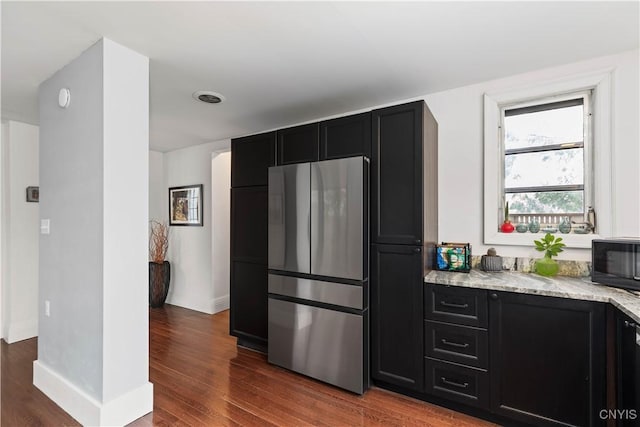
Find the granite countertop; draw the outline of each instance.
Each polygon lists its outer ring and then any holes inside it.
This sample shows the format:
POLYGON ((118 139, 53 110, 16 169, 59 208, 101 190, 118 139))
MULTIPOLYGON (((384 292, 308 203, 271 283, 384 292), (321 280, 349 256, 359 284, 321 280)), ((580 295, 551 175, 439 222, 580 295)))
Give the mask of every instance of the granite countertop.
POLYGON ((536 274, 505 271, 501 272, 486 272, 479 270, 473 269, 468 273, 461 273, 441 271, 430 271, 423 280, 427 283, 501 291, 557 297, 600 302, 611 303, 640 324, 640 292, 634 292, 622 289, 605 286, 591 282, 590 277, 570 277, 558 276, 551 278, 541 276, 536 274))

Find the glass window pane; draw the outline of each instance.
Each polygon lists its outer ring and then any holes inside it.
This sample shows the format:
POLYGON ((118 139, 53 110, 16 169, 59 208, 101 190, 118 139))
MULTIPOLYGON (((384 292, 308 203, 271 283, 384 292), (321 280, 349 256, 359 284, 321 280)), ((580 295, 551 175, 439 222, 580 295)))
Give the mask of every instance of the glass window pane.
POLYGON ((584 191, 558 191, 556 192, 515 193, 506 194, 505 199, 509 204, 509 210, 510 214, 530 214, 583 213, 584 195, 584 191))
POLYGON ((504 118, 505 136, 505 149, 509 149, 557 144, 583 141, 583 105, 555 109, 511 116, 504 118))
POLYGON ((512 188, 538 186, 565 185, 584 185, 583 160, 583 148, 568 149, 531 153, 505 155, 505 188, 512 188))

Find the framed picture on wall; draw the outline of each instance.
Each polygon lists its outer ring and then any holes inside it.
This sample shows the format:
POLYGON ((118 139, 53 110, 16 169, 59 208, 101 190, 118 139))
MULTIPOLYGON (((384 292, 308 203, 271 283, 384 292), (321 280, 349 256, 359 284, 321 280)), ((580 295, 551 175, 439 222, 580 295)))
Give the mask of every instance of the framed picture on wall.
POLYGON ((203 226, 203 184, 193 185, 169 188, 169 222, 171 226, 203 226))
POLYGON ((29 202, 39 202, 39 187, 37 186, 30 186, 26 188, 26 201, 29 202))

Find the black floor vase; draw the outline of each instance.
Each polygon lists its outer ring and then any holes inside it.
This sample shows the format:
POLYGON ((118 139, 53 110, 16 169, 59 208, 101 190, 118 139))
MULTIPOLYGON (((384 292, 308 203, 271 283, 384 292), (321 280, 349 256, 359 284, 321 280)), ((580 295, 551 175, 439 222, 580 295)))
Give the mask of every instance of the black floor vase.
POLYGON ((163 307, 169 290, 170 278, 170 264, 167 260, 162 263, 149 262, 149 305, 153 308, 163 307))

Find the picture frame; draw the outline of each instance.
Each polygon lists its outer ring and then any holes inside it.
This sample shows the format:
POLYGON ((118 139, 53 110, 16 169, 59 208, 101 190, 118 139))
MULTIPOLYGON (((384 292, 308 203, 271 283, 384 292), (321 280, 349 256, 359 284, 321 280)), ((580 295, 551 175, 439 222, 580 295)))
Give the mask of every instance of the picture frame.
POLYGON ((29 202, 39 202, 39 186, 30 186, 26 188, 26 201, 29 202))
POLYGON ((464 272, 468 273, 471 269, 471 245, 468 243, 454 243, 442 242, 442 244, 436 245, 436 269, 441 271, 464 272))
POLYGON ((203 184, 190 185, 169 188, 169 226, 203 226, 203 184))

